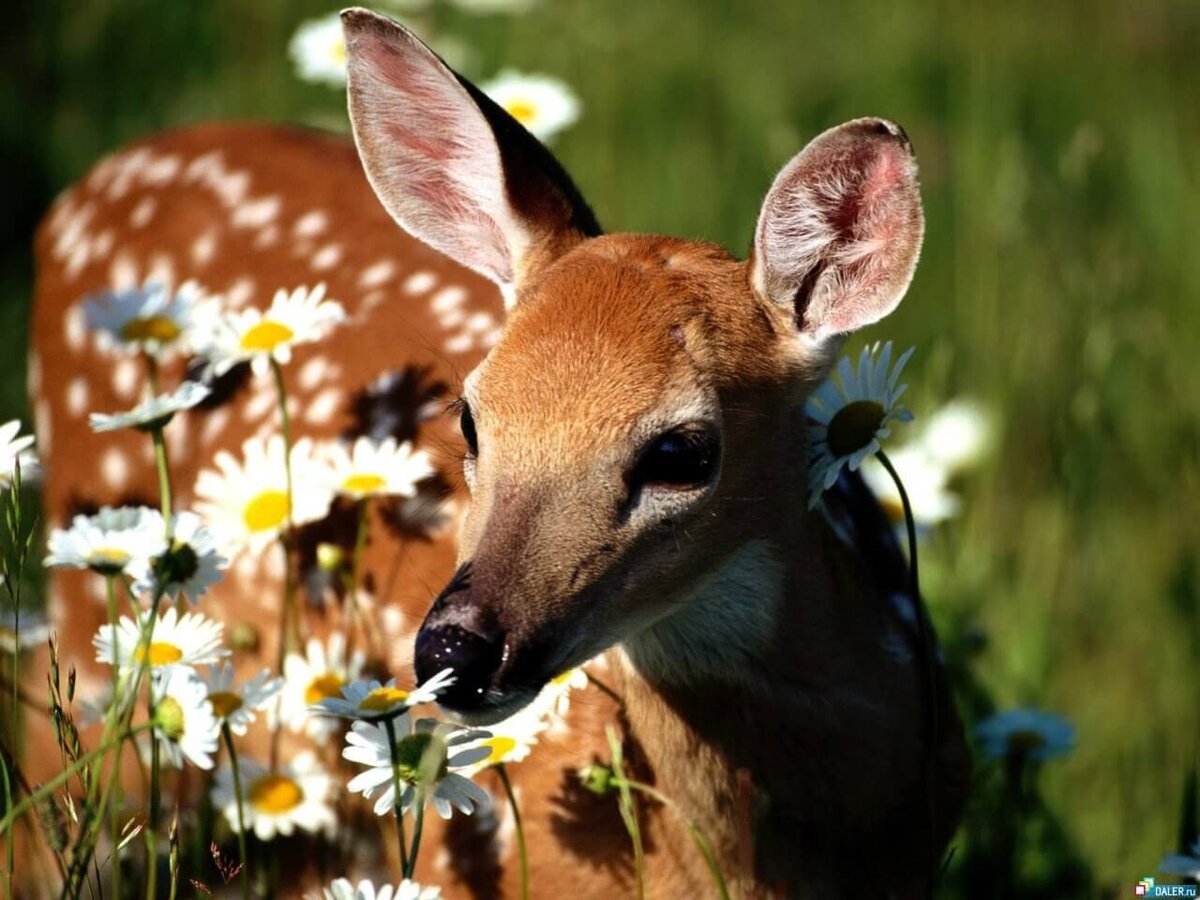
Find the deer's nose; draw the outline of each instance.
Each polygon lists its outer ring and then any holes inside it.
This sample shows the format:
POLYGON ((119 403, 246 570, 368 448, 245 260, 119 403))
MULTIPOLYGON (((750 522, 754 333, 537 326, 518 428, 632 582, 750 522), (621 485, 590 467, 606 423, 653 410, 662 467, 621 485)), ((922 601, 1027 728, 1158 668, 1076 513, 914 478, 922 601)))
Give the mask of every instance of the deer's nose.
POLYGON ((415 647, 415 667, 418 683, 422 683, 444 669, 452 668, 456 681, 439 695, 439 704, 451 709, 465 712, 480 708, 486 701, 486 693, 502 663, 504 654, 504 635, 483 636, 453 623, 422 628, 418 634, 415 647))

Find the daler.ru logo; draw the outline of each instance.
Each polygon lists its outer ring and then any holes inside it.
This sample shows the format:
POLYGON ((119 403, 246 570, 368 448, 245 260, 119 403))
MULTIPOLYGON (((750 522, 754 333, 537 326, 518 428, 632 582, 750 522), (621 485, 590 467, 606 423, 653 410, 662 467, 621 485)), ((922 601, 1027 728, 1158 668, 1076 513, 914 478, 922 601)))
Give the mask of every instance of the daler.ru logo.
POLYGON ((1156 884, 1154 877, 1145 877, 1136 884, 1134 890, 1134 895, 1141 897, 1173 897, 1196 898, 1198 894, 1198 887, 1194 885, 1166 884, 1156 884))

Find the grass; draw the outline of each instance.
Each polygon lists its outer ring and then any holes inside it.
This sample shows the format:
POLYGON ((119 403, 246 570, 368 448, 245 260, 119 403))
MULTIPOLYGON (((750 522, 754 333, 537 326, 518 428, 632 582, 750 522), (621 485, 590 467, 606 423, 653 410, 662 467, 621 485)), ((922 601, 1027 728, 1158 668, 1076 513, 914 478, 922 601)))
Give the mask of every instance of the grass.
MULTIPOLYGON (((921 160, 928 224, 924 258, 908 298, 893 318, 867 335, 918 344, 910 397, 917 413, 964 391, 994 407, 1003 426, 1001 446, 989 464, 966 485, 967 513, 926 546, 923 565, 934 612, 953 646, 964 627, 986 638, 969 663, 982 688, 999 704, 1034 703, 1067 713, 1079 725, 1079 750, 1043 773, 1043 797, 1066 836, 1063 852, 1077 853, 1099 894, 1123 893, 1173 846, 1185 772, 1197 760, 1200 677, 1200 482, 1200 256, 1192 247, 1200 228, 1199 146, 1200 6, 1167 0, 1140 3, 735 3, 731 0, 543 3, 529 15, 476 18, 439 8, 437 26, 475 49, 467 74, 484 78, 504 66, 554 73, 576 87, 585 115, 555 146, 609 229, 655 231, 709 239, 746 249, 762 196, 775 171, 813 134, 848 117, 881 113, 905 124, 921 160)), ((9 180, 0 251, 0 421, 26 412, 23 384, 33 228, 54 194, 113 146, 158 128, 208 118, 254 117, 336 123, 342 120, 337 93, 295 80, 285 51, 296 23, 337 5, 277 0, 199 4, 111 0, 83 5, 20 4, 0 51, 0 139, 9 180)))

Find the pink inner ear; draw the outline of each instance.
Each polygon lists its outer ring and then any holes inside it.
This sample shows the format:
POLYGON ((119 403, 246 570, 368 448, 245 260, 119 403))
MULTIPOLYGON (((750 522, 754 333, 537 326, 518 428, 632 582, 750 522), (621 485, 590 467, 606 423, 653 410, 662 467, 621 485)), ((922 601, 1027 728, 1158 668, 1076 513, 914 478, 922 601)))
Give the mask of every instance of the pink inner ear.
POLYGON ((480 111, 453 74, 428 49, 390 22, 382 26, 373 20, 362 26, 347 22, 351 115, 364 166, 378 196, 393 217, 410 233, 463 264, 501 284, 510 283, 513 277, 513 245, 520 242, 505 196, 504 176, 494 135, 480 111))

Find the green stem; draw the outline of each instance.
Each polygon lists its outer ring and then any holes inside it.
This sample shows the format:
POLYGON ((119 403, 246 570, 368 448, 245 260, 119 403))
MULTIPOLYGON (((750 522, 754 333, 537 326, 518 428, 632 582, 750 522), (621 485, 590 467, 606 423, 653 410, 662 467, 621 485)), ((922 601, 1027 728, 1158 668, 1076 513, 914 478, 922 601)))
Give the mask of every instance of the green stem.
POLYGON ((399 855, 401 870, 405 877, 409 877, 408 857, 405 842, 405 833, 401 803, 402 787, 399 766, 398 748, 393 719, 388 719, 383 722, 389 743, 389 753, 392 764, 393 808, 396 824, 399 855))
MULTIPOLYGON (((121 796, 120 773, 122 744, 118 745, 115 753, 114 770, 106 790, 111 786, 115 791, 109 813, 109 822, 112 864, 112 888, 113 896, 119 898, 121 894, 121 868, 119 851, 120 837, 121 796)), ((117 598, 115 582, 115 576, 110 574, 105 577, 107 598, 108 616, 111 634, 114 664, 112 668, 112 690, 113 704, 117 702, 119 695, 120 669, 114 662, 119 659, 117 616, 117 598)))
POLYGON ((936 762, 940 731, 936 666, 932 623, 920 593, 917 542, 915 520, 909 496, 898 472, 885 452, 881 449, 876 452, 876 457, 888 473, 896 487, 903 507, 909 550, 910 592, 916 613, 920 655, 924 665, 926 697, 925 710, 927 721, 927 740, 925 764, 929 866, 929 890, 932 895, 939 870, 936 848, 938 837, 937 804, 937 779, 936 762))
POLYGON ((159 482, 161 509, 166 529, 166 541, 169 549, 172 536, 172 498, 167 451, 162 428, 155 428, 151 431, 155 453, 155 459, 159 482))
POLYGON ((505 767, 503 763, 498 763, 495 767, 513 813, 515 832, 518 845, 522 900, 529 900, 529 878, 527 848, 524 830, 517 800, 505 767))
POLYGON ((416 789, 413 837, 404 871, 404 878, 409 879, 413 878, 422 836, 425 802, 426 800, 424 786, 418 785, 416 789))
POLYGON ((644 852, 635 803, 624 773, 622 747, 613 728, 607 725, 606 734, 612 759, 612 766, 620 796, 620 813, 630 836, 634 851, 636 883, 636 897, 641 900, 645 897, 645 869, 644 852))
POLYGON ((349 582, 346 587, 345 612, 347 623, 348 641, 347 656, 352 652, 355 635, 355 622, 359 624, 368 640, 369 649, 373 649, 372 642, 367 634, 367 623, 358 606, 358 589, 361 582, 362 563, 368 532, 369 517, 368 498, 363 496, 358 502, 358 517, 354 547, 352 552, 349 582))
MULTIPOLYGON (((161 799, 160 794, 160 754, 157 736, 152 733, 150 746, 151 750, 151 783, 148 819, 146 834, 148 871, 147 875, 146 900, 155 900, 157 879, 157 833, 159 821, 161 799)), ((152 700, 149 705, 151 723, 154 717, 154 705, 152 700)))
POLYGON ((710 842, 694 820, 687 816, 675 802, 652 786, 640 782, 621 778, 618 788, 622 782, 631 789, 647 795, 675 812, 687 828, 695 845, 705 861, 719 896, 723 900, 729 900, 728 888, 719 866, 715 853, 710 842))
MULTIPOLYGON (((6 842, 6 866, 4 874, 4 894, 5 900, 11 900, 12 894, 12 880, 15 864, 13 849, 16 837, 11 835, 6 842)), ((6 808, 12 808, 12 788, 6 756, 0 758, 0 773, 3 777, 6 808)))
POLYGON ((293 492, 292 469, 290 457, 292 446, 291 419, 287 408, 287 394, 281 365, 271 356, 270 364, 276 388, 280 417, 281 431, 284 442, 284 462, 286 482, 287 504, 287 528, 290 534, 293 528, 292 509, 293 492))
POLYGON ((221 728, 224 741, 229 753, 231 770, 236 801, 238 825, 238 842, 240 858, 243 866, 242 877, 242 896, 248 900, 250 893, 251 876, 249 860, 247 852, 246 833, 239 761, 233 740, 233 736, 228 721, 223 721, 221 728))
POLYGON ((101 757, 124 740, 132 738, 152 727, 151 723, 144 723, 102 744, 96 749, 85 754, 14 806, 0 821, 0 835, 7 834, 15 822, 35 805, 66 783, 80 771, 101 757))
MULTIPOLYGON (((286 529, 279 537, 284 557, 284 594, 280 617, 278 660, 277 674, 282 677, 284 665, 290 644, 292 630, 298 630, 298 616, 293 609, 295 590, 291 572, 290 538, 294 532, 293 513, 293 475, 291 462, 292 438, 291 421, 287 406, 287 393, 281 366, 273 356, 269 360, 277 395, 281 430, 284 446, 284 459, 286 502, 286 529)), ((277 767, 282 729, 282 718, 277 714, 275 731, 272 735, 270 757, 272 770, 277 767)))

